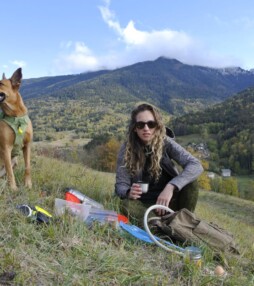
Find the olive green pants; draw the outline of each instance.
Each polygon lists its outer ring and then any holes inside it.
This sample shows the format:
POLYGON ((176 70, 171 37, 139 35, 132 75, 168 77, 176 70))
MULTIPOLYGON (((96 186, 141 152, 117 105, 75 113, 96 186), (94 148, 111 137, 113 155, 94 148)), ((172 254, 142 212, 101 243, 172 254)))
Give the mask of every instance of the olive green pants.
MULTIPOLYGON (((175 192, 169 204, 169 208, 175 211, 185 208, 192 212, 194 212, 197 203, 198 197, 198 189, 197 182, 195 181, 189 184, 183 188, 180 192, 175 192)), ((134 224, 139 226, 143 226, 143 221, 144 215, 147 209, 151 206, 155 204, 155 202, 148 202, 144 203, 139 200, 123 199, 120 204, 120 209, 123 214, 129 218, 130 222, 134 224)), ((150 213, 157 216, 154 212, 150 213)))

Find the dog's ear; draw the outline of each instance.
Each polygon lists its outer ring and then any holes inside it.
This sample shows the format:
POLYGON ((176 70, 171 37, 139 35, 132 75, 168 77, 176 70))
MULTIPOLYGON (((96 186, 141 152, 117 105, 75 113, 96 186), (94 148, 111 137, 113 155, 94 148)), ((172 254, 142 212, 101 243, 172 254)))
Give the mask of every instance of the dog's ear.
POLYGON ((13 74, 11 78, 10 79, 10 80, 12 84, 13 88, 17 88, 17 90, 20 86, 22 78, 22 69, 20 68, 18 68, 13 74))
POLYGON ((5 74, 6 73, 3 73, 2 78, 2 80, 5 80, 6 79, 5 74))

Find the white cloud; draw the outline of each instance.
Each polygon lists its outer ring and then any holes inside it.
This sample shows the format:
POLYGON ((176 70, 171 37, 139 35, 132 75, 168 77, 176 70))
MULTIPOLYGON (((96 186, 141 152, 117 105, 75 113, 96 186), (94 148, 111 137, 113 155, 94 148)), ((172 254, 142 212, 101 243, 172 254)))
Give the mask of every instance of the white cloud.
POLYGON ((154 31, 146 32, 148 31, 141 31, 136 29, 134 21, 130 20, 126 27, 127 28, 121 28, 120 24, 115 20, 115 16, 110 10, 108 6, 99 7, 103 18, 109 27, 113 29, 117 33, 120 38, 126 45, 135 47, 142 46, 149 49, 150 45, 154 48, 154 41, 160 41, 165 44, 165 42, 169 44, 174 44, 175 42, 179 42, 187 47, 191 43, 192 39, 183 32, 179 32, 170 30, 154 31))
POLYGON ((102 18, 109 28, 113 30, 117 36, 116 40, 121 43, 122 50, 105 50, 104 55, 96 55, 82 42, 75 42, 61 43, 62 52, 55 61, 55 68, 57 73, 75 73, 98 70, 103 68, 112 69, 132 64, 138 62, 149 60, 153 60, 161 56, 170 58, 174 58, 187 64, 205 65, 215 67, 234 66, 236 62, 242 63, 238 60, 229 56, 219 55, 210 50, 201 43, 183 31, 175 31, 170 29, 158 30, 144 31, 137 29, 133 20, 129 21, 126 26, 122 28, 113 11, 110 10, 110 0, 105 0, 104 5, 98 7, 100 11, 102 18))
POLYGON ((65 44, 61 42, 61 47, 63 51, 54 62, 54 68, 56 72, 67 73, 77 73, 87 71, 93 71, 98 69, 99 67, 99 63, 97 58, 93 54, 91 50, 82 42, 78 42, 74 43, 70 41, 65 44))
POLYGON ((14 66, 22 67, 22 68, 26 66, 27 64, 25 61, 21 60, 14 60, 10 62, 12 63, 10 64, 16 65, 14 66))
POLYGON ((99 6, 99 9, 101 13, 103 20, 107 23, 109 27, 114 29, 117 32, 121 34, 122 30, 119 23, 115 20, 115 16, 114 12, 109 9, 110 1, 103 1, 105 2, 105 6, 99 6))
POLYGON ((204 65, 218 67, 234 65, 238 60, 229 56, 218 55, 210 50, 197 40, 193 38, 185 32, 168 29, 161 30, 143 31, 136 28, 133 20, 130 20, 126 27, 122 28, 116 19, 114 13, 110 11, 108 2, 104 7, 99 7, 103 18, 107 25, 117 33, 118 37, 125 45, 125 49, 118 55, 116 53, 117 62, 121 65, 128 65, 138 61, 153 60, 161 56, 178 59, 178 60, 188 64, 204 65))

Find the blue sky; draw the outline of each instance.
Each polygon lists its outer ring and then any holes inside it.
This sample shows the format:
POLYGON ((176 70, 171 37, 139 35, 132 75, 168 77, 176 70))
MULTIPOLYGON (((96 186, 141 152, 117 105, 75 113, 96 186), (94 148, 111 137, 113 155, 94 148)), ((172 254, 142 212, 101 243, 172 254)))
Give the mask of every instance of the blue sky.
POLYGON ((104 69, 113 69, 148 60, 153 60, 161 56, 177 59, 183 63, 214 67, 226 67, 237 66, 248 70, 254 68, 254 1, 248 0, 126 0, 45 0, 41 1, 27 0, 1 1, 0 72, 4 72, 8 78, 17 67, 23 67, 23 78, 33 78, 48 76, 79 73, 104 69))

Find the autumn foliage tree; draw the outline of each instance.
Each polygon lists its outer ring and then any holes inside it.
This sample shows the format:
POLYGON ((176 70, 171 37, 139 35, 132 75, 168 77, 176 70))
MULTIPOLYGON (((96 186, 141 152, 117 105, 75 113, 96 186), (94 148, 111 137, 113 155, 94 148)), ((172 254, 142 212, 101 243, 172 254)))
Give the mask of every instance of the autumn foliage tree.
MULTIPOLYGON (((210 180, 208 176, 207 177, 207 172, 209 169, 209 163, 208 161, 204 159, 200 159, 201 163, 203 167, 204 171, 199 177, 197 180, 199 188, 203 190, 210 191, 211 189, 210 180)), ((199 156, 198 152, 196 152, 193 148, 189 147, 186 149, 194 156, 198 158, 199 156)))
POLYGON ((219 192, 230 195, 238 197, 239 195, 238 190, 237 179, 232 177, 228 178, 224 178, 222 179, 220 187, 219 192))
POLYGON ((204 172, 199 176, 198 180, 198 184, 199 188, 203 190, 210 191, 211 189, 210 180, 208 176, 207 175, 207 171, 209 168, 209 162, 205 160, 201 160, 201 163, 204 169, 204 172))
POLYGON ((110 138, 106 143, 98 146, 95 153, 96 155, 96 161, 97 167, 99 170, 111 172, 115 172, 116 168, 117 157, 120 146, 120 142, 116 139, 114 138, 110 138))

